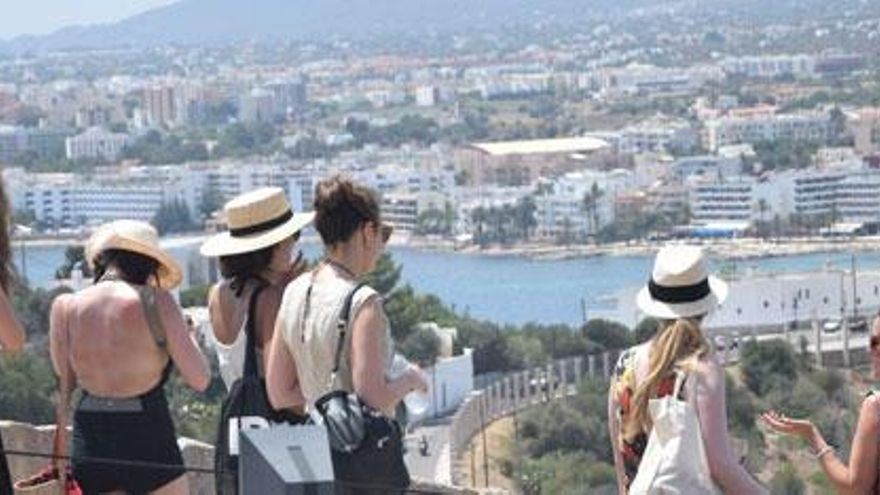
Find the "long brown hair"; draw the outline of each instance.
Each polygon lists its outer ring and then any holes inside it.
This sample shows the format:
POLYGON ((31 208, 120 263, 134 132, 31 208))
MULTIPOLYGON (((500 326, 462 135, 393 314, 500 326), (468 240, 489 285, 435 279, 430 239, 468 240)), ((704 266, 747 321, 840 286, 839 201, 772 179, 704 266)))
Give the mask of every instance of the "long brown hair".
POLYGON ((700 328, 700 318, 681 318, 674 320, 666 320, 662 322, 660 331, 656 337, 650 352, 648 375, 637 385, 632 401, 631 408, 624 424, 624 438, 631 441, 640 434, 651 429, 652 423, 648 409, 649 400, 656 396, 660 381, 668 376, 678 367, 692 358, 700 358, 708 354, 711 348, 700 328))
POLYGON ((0 288, 7 292, 13 279, 12 259, 10 235, 10 209, 3 182, 2 177, 0 177, 0 288))

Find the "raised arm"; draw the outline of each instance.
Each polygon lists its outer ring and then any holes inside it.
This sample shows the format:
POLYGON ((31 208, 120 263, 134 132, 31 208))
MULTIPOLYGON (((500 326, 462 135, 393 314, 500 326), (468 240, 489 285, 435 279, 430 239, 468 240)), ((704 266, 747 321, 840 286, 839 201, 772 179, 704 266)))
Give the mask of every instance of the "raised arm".
POLYGON ((426 385, 417 368, 412 367, 395 380, 386 380, 382 356, 386 322, 378 295, 373 296, 363 303, 353 320, 351 348, 351 367, 355 392, 371 407, 389 413, 407 393, 417 389, 426 389, 426 385))
POLYGON ((208 363, 199 347, 194 333, 190 332, 185 322, 182 312, 171 294, 164 290, 158 290, 156 299, 162 324, 166 334, 166 341, 168 353, 185 382, 192 388, 198 391, 204 391, 209 386, 211 378, 208 363))
POLYGON ((769 493, 741 465, 732 449, 727 424, 725 378, 724 369, 713 357, 699 363, 697 368, 696 401, 702 436, 711 475, 714 481, 725 493, 740 494, 764 494, 769 493))
POLYGON ((862 402, 857 426, 852 443, 849 465, 844 464, 827 443, 818 429, 810 421, 791 419, 773 412, 764 414, 763 419, 770 427, 779 432, 804 438, 818 455, 820 465, 837 492, 843 494, 855 494, 872 493, 878 474, 878 449, 877 440, 880 429, 880 419, 878 415, 879 398, 873 394, 862 402))
POLYGON ((16 317, 8 297, 2 287, 0 287, 0 345, 4 350, 9 351, 16 352, 22 349, 26 338, 24 329, 16 317))

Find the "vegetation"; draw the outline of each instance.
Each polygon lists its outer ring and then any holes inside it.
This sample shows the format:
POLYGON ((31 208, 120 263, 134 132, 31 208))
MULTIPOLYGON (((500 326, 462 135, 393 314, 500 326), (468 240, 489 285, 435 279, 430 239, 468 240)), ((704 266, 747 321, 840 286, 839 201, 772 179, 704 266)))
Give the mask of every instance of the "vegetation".
POLYGON ((169 202, 163 202, 155 214, 151 222, 156 228, 160 235, 190 231, 195 229, 199 226, 192 218, 188 207, 185 202, 180 199, 175 199, 169 202))

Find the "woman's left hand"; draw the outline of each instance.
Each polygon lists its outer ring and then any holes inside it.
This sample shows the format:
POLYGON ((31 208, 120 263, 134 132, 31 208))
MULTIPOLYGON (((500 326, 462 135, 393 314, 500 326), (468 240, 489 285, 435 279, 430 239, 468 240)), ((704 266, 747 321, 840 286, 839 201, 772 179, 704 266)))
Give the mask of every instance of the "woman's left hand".
POLYGON ((770 411, 761 415, 761 419, 770 427, 774 430, 780 433, 800 437, 808 441, 812 441, 815 431, 815 427, 811 421, 802 419, 795 419, 789 418, 774 411, 770 411))

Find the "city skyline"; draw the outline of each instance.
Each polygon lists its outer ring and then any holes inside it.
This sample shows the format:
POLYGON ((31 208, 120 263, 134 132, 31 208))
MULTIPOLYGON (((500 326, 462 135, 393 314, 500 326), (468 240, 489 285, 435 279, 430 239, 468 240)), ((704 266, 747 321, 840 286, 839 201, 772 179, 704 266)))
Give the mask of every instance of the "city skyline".
POLYGON ((7 40, 24 35, 38 35, 47 34, 67 27, 115 22, 156 8, 171 4, 178 0, 129 0, 122 2, 111 0, 87 0, 75 2, 60 0, 36 0, 28 3, 17 3, 8 10, 4 16, 0 16, 0 40, 7 40))

